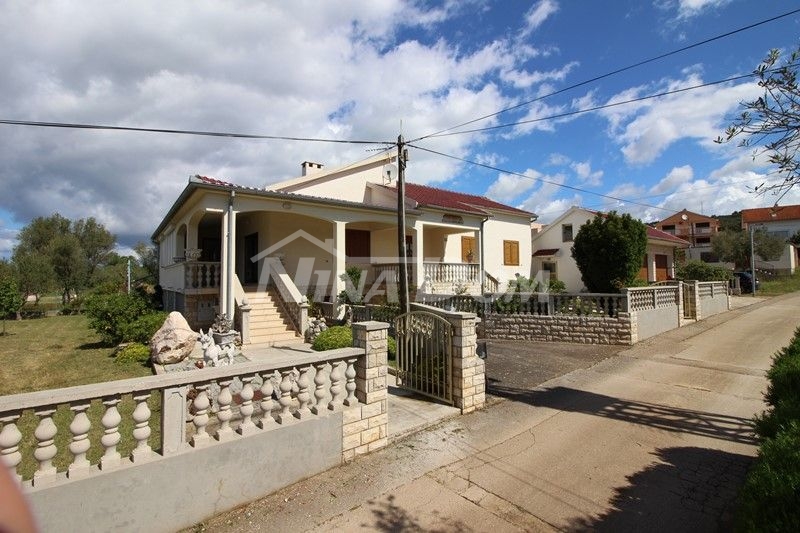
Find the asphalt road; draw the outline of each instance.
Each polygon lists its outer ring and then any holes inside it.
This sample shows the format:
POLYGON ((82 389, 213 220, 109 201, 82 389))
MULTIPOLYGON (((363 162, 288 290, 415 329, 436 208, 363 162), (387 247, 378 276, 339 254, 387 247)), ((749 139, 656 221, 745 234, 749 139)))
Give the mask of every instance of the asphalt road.
POLYGON ((454 418, 395 442, 389 447, 276 492, 246 506, 209 519, 194 530, 223 531, 491 531, 729 531, 736 492, 758 448, 749 420, 764 408, 765 373, 773 353, 788 342, 799 322, 800 292, 735 310, 652 338, 629 348, 594 349, 569 345, 559 352, 554 345, 500 347, 489 359, 490 390, 503 397, 482 411, 454 418), (547 376, 574 367, 578 368, 543 383, 547 376))

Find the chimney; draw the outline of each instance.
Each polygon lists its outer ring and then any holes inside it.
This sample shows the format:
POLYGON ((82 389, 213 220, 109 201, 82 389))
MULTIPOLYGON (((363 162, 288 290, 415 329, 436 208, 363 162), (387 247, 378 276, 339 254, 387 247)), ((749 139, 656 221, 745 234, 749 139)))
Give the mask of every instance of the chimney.
POLYGON ((322 170, 323 166, 322 164, 308 161, 304 161, 301 165, 302 172, 302 176, 306 176, 320 171, 322 170))

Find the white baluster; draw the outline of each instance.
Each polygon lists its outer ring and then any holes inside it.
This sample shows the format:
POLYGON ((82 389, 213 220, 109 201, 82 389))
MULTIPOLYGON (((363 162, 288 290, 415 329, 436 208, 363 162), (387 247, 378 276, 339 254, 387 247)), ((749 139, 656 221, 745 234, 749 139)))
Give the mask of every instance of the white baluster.
POLYGON ((40 419, 34 434, 37 441, 37 447, 34 452, 34 456, 38 463, 37 471, 34 473, 33 484, 38 485, 45 484, 54 480, 56 475, 56 469, 52 464, 52 460, 55 456, 57 452, 57 448, 53 442, 57 432, 57 428, 52 419, 52 416, 56 409, 53 407, 36 408, 35 413, 40 419))
POLYGON ((19 450, 19 445, 22 439, 22 435, 17 426, 17 421, 22 413, 19 411, 10 411, 0 417, 0 423, 2 423, 2 430, 0 430, 0 464, 1 468, 3 463, 9 469, 11 474, 17 481, 21 481, 21 477, 17 472, 17 468, 22 459, 22 455, 19 450))
POLYGON ((195 447, 200 447, 210 443, 210 437, 207 432, 206 427, 209 421, 209 417, 208 413, 210 405, 210 401, 208 395, 209 383, 195 385, 197 394, 193 402, 194 413, 193 423, 195 427, 195 433, 192 437, 191 441, 191 445, 195 447))
POLYGON ((307 418, 311 415, 311 411, 308 406, 310 399, 310 395, 309 388, 310 384, 309 373, 312 367, 309 365, 299 369, 300 374, 297 380, 298 391, 297 398, 299 405, 298 409, 294 414, 295 417, 299 419, 307 418))
POLYGON ((343 368, 344 362, 339 361, 337 362, 332 362, 332 369, 330 374, 331 386, 331 400, 328 405, 328 409, 334 411, 340 410, 342 406, 343 384, 342 382, 344 378, 344 370, 343 368))
POLYGON ((131 458, 133 462, 141 462, 153 456, 152 448, 149 446, 148 440, 151 434, 151 429, 149 424, 151 413, 148 403, 150 396, 150 391, 136 393, 133 396, 136 406, 132 414, 134 422, 133 436, 136 441, 136 445, 132 453, 131 458))
POLYGON ((319 362, 314 365, 316 369, 316 373, 314 379, 315 389, 314 396, 316 400, 315 405, 311 408, 311 412, 317 415, 327 411, 325 403, 326 394, 325 387, 327 382, 325 372, 327 366, 327 362, 319 362))
POLYGON ((273 373, 271 372, 262 375, 263 381, 262 387, 260 389, 262 396, 260 403, 261 411, 262 411, 261 418, 258 422, 258 427, 265 429, 276 425, 276 422, 271 413, 274 403, 272 399, 274 388, 272 381, 273 373))
POLYGON ((220 391, 217 398, 219 406, 217 417, 220 422, 220 425, 216 433, 216 440, 221 441, 228 440, 234 436, 234 432, 230 425, 230 421, 232 417, 231 405, 232 401, 232 395, 230 391, 230 385, 233 378, 226 378, 218 381, 220 387, 220 391))
POLYGON ((241 377, 243 385, 240 395, 242 402, 240 409, 242 420, 237 429, 237 433, 241 435, 250 435, 256 431, 256 426, 252 420, 252 415, 254 411, 252 400, 254 396, 254 390, 252 386, 253 375, 241 377))
POLYGON ((286 424, 295 420, 290 411, 291 404, 292 400, 291 396, 293 384, 292 381, 293 373, 293 369, 282 369, 280 371, 282 378, 279 386, 280 396, 278 401, 281 407, 281 411, 277 417, 277 422, 281 424, 286 424))
POLYGON ((121 417, 116 406, 121 402, 118 396, 108 397, 103 399, 103 404, 106 408, 104 415, 101 419, 101 423, 104 428, 104 433, 100 440, 105 450, 100 462, 100 469, 106 469, 113 468, 119 465, 121 461, 121 455, 117 450, 117 446, 121 440, 121 436, 119 432, 119 425, 121 421, 121 417))
POLYGON ((89 401, 81 403, 73 404, 70 408, 74 414, 73 419, 69 427, 72 437, 72 441, 69 445, 69 449, 73 456, 73 460, 68 468, 67 475, 71 478, 76 478, 86 475, 90 472, 90 463, 86 456, 91 445, 89 439, 89 432, 91 424, 86 412, 90 405, 89 401))
POLYGON ((346 383, 345 387, 347 392, 347 396, 343 403, 347 406, 352 406, 358 404, 358 401, 354 393, 356 388, 355 379, 356 375, 355 364, 358 358, 352 358, 347 360, 346 365, 345 378, 346 376, 346 383))

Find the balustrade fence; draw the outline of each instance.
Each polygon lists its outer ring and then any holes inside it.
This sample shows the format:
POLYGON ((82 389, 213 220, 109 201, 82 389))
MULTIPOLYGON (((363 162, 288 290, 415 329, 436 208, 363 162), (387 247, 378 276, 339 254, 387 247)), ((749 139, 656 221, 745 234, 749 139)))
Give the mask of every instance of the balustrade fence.
POLYGON ((356 362, 364 350, 342 349, 299 358, 290 365, 277 366, 260 363, 249 363, 148 377, 0 397, 0 458, 16 477, 38 487, 86 477, 127 464, 144 462, 206 446, 212 442, 236 439, 356 404, 356 362))

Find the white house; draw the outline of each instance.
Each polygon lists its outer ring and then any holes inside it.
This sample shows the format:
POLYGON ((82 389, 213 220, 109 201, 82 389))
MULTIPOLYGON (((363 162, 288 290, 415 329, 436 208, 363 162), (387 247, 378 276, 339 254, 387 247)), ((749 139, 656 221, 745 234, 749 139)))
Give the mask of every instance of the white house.
MULTIPOLYGON (((768 233, 783 239, 788 239, 800 231, 800 205, 792 205, 788 206, 778 206, 767 208, 743 209, 741 214, 743 230, 747 231, 751 229, 764 228, 768 233)), ((774 261, 758 261, 755 268, 766 268, 776 272, 793 274, 800 259, 800 252, 797 247, 787 242, 781 257, 774 261)))
MULTIPOLYGON (((203 176, 193 176, 151 237, 160 250, 160 282, 167 308, 181 310, 194 327, 207 327, 217 310, 234 316, 241 307, 268 306, 268 310, 252 309, 252 317, 274 314, 273 309, 286 311, 301 304, 304 295, 334 307, 337 295, 346 287, 342 276, 350 265, 362 268, 363 293, 390 299, 397 282, 398 260, 396 169, 393 155, 382 154, 360 162, 328 170, 316 163, 302 163, 302 176, 263 188, 245 187, 203 176), (272 291, 267 302, 255 293, 255 287, 265 281, 272 291)), ((413 184, 406 184, 406 249, 409 265, 410 292, 451 292, 460 288, 474 294, 502 287, 518 273, 529 273, 531 256, 530 225, 533 214, 478 196, 413 184)), ((302 325, 286 318, 288 329, 302 329, 302 325)), ((269 336, 254 335, 255 342, 269 336)))
MULTIPOLYGON (((551 223, 532 235, 533 258, 531 276, 536 277, 541 272, 548 272, 551 279, 563 281, 568 292, 578 292, 586 290, 576 263, 571 254, 571 249, 574 237, 582 225, 594 218, 599 212, 579 207, 573 206, 551 223)), ((648 226, 647 231, 648 240, 647 249, 640 272, 640 277, 650 282, 663 281, 674 277, 674 249, 690 246, 687 241, 648 226)))

